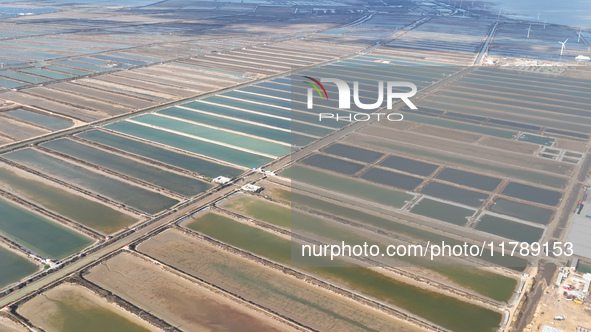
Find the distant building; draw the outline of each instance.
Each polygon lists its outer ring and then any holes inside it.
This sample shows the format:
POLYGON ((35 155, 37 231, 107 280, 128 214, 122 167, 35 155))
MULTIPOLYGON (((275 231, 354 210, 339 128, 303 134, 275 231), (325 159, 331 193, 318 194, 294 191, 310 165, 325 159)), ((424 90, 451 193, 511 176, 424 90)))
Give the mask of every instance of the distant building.
POLYGON ((566 278, 567 276, 567 274, 561 271, 558 275, 556 281, 555 285, 558 286, 560 286, 566 278))
POLYGON ((46 259, 45 258, 44 263, 50 266, 51 267, 55 266, 56 264, 56 262, 50 259, 46 259))
POLYGON ((580 277, 576 276, 572 277, 572 280, 575 282, 582 284, 582 292, 584 293, 588 293, 591 285, 591 273, 587 273, 580 277))
POLYGON ((248 192, 258 193, 262 191, 263 189, 262 187, 251 184, 247 184, 243 186, 242 185, 241 189, 248 192))
POLYGON ((222 176, 218 176, 212 180, 212 182, 220 184, 224 184, 229 183, 232 179, 222 176))

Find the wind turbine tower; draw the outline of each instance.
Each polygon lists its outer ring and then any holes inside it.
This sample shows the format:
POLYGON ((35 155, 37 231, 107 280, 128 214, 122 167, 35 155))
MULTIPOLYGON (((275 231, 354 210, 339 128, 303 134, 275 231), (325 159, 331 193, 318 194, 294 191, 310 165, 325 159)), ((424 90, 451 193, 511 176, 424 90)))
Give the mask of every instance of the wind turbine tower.
POLYGON ((562 57, 563 53, 564 49, 565 49, 565 45, 568 40, 567 38, 564 42, 558 42, 562 45, 561 50, 560 56, 561 55, 562 57))
POLYGON ((531 26, 531 24, 527 29, 527 39, 529 39, 530 35, 531 30, 532 32, 531 26))

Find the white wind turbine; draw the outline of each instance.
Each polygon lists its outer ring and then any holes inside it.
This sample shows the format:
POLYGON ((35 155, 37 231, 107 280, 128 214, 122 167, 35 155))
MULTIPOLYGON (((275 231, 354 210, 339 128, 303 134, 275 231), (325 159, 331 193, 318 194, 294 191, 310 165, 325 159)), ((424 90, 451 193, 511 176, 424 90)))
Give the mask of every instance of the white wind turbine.
POLYGON ((531 24, 527 29, 527 39, 529 39, 530 35, 531 30, 532 32, 531 26, 531 24))
POLYGON ((560 56, 561 55, 562 57, 563 53, 564 49, 565 49, 565 45, 568 40, 567 38, 564 42, 558 42, 562 45, 561 50, 560 56))

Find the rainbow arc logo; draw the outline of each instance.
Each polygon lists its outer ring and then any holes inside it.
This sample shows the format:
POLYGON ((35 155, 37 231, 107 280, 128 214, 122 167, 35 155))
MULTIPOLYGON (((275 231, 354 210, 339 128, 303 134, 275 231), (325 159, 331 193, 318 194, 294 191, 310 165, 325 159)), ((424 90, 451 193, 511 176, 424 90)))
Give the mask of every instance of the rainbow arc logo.
POLYGON ((302 81, 305 83, 309 85, 316 90, 321 98, 322 98, 323 100, 325 95, 326 97, 326 99, 329 100, 327 93, 324 87, 321 82, 311 77, 307 76, 303 76, 303 77, 308 79, 312 81, 313 82, 306 81, 302 81), (323 92, 324 92, 324 96, 323 96, 319 88, 320 87, 321 88, 323 92), (316 83, 316 85, 315 86, 312 82, 316 83))

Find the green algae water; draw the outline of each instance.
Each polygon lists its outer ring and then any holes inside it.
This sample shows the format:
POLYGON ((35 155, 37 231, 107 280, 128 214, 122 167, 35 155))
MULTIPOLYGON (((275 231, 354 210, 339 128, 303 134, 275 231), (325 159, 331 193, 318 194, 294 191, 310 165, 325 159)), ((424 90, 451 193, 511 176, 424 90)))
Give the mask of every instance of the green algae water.
MULTIPOLYGON (((333 224, 317 217, 276 204, 248 196, 234 197, 223 203, 222 207, 234 210, 256 219, 291 230, 292 219, 296 220, 297 232, 309 232, 337 242, 344 241, 348 244, 353 245, 373 242, 372 240, 351 231, 344 226, 333 224)), ((517 280, 483 270, 471 267, 426 267, 426 269, 437 272, 459 285, 499 301, 509 301, 517 285, 517 280)), ((398 260, 419 264, 415 258, 407 257, 398 260)), ((304 199, 303 195, 294 194, 297 199, 304 199)), ((312 200, 312 197, 305 197, 312 200)))
POLYGON ((326 173, 309 168, 295 165, 282 172, 281 175, 290 178, 294 181, 302 182, 312 185, 321 187, 330 190, 344 193, 350 195, 373 201, 389 206, 400 208, 408 201, 412 200, 413 196, 402 192, 392 190, 351 178, 338 176, 326 173))
POLYGON ((0 246, 0 289, 10 284, 20 280, 26 276, 35 272, 39 269, 36 264, 21 256, 5 248, 0 246))
POLYGON ((281 272, 266 268, 240 257, 209 245, 196 239, 184 236, 174 231, 159 233, 151 240, 142 243, 139 247, 141 251, 167 264, 230 292, 242 298, 272 309, 277 313, 311 328, 316 331, 359 331, 376 332, 380 331, 397 332, 417 332, 417 328, 408 328, 394 319, 376 311, 353 303, 344 297, 329 293, 304 281, 289 277, 281 272), (172 249, 179 254, 169 256, 163 252, 172 249), (195 251, 203 254, 195 255, 195 251))
POLYGON ((262 156, 216 144, 199 140, 145 126, 126 121, 122 121, 106 126, 106 128, 122 133, 154 142, 156 142, 190 152, 227 162, 232 164, 250 168, 255 167, 259 167, 273 160, 274 159, 262 156))
POLYGON ((127 227, 137 222, 138 219, 102 204, 77 195, 60 188, 38 181, 19 176, 17 173, 0 167, 0 177, 2 180, 0 187, 7 187, 15 191, 21 196, 45 208, 93 229, 106 234, 111 234, 127 227))
POLYGON ((127 183, 84 168, 45 154, 29 148, 9 153, 3 155, 3 157, 36 169, 42 172, 58 178, 78 186, 86 188, 92 191, 106 196, 142 211, 153 214, 175 205, 180 201, 127 183))
MULTIPOLYGON (((218 117, 218 116, 188 110, 176 107, 173 107, 157 112, 165 115, 200 123, 220 128, 227 129, 261 137, 285 143, 291 143, 293 133, 276 129, 230 119, 218 117)), ((315 139, 313 138, 309 138, 308 143, 315 139)))
POLYGON ((93 240, 68 228, 64 227, 41 216, 18 206, 3 199, 0 199, 0 233, 31 251, 43 256, 53 259, 59 259, 77 252, 92 244, 93 240))
POLYGON ((237 197, 233 197, 222 203, 222 207, 237 211, 259 220, 267 222, 285 228, 291 228, 291 210, 287 207, 244 195, 241 195, 237 197))
POLYGON ((226 166, 203 159, 145 143, 110 133, 97 130, 92 130, 78 135, 79 137, 103 144, 131 153, 142 156, 191 171, 210 178, 214 178, 221 175, 226 177, 233 178, 244 172, 239 169, 226 166))
POLYGON ((150 114, 146 114, 131 120, 135 121, 195 136, 241 148, 247 149, 253 151, 276 156, 280 156, 289 153, 291 149, 290 146, 282 145, 252 137, 210 128, 193 123, 150 114))
POLYGON ((65 138, 42 144, 45 147, 79 159, 129 176, 152 184, 186 196, 193 196, 205 192, 214 185, 192 178, 165 170, 160 168, 123 157, 80 143, 65 138))
MULTIPOLYGON (((303 268, 303 269, 331 280, 365 294, 407 310, 448 329, 459 332, 488 331, 495 329, 501 321, 502 314, 466 303, 451 297, 431 292, 393 279, 367 268, 351 267, 339 268, 329 267, 327 268, 303 268)), ((259 229, 240 223, 229 218, 211 213, 205 213, 197 216, 187 223, 186 227, 232 245, 284 264, 291 265, 291 241, 259 229)))

